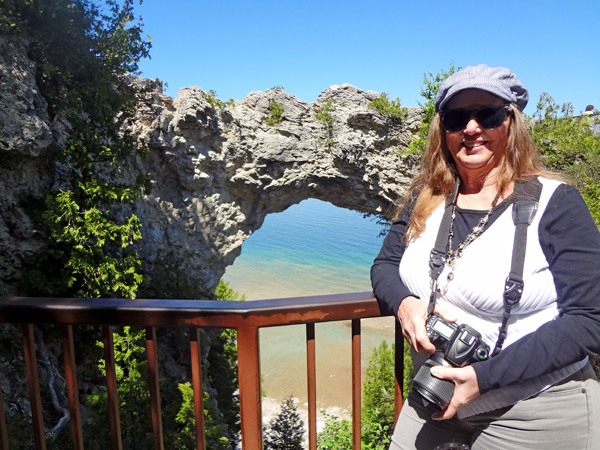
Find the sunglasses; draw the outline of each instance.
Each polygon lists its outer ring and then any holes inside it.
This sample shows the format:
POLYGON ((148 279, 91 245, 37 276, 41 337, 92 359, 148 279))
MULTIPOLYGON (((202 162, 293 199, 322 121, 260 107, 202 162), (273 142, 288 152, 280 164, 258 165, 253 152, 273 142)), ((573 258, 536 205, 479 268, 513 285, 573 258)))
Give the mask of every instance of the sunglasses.
POLYGON ((454 109, 440 112, 440 117, 446 131, 451 132, 458 132, 464 130, 471 118, 475 119, 479 126, 485 129, 490 130, 500 127, 503 123, 507 116, 512 115, 512 111, 509 105, 491 105, 476 109, 454 109))

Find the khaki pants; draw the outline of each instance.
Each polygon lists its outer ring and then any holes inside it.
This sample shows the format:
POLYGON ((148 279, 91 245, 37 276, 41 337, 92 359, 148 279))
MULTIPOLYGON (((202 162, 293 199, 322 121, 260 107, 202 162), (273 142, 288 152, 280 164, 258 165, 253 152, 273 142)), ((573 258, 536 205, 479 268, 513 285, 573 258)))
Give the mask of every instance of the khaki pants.
POLYGON ((590 364, 563 381, 533 397, 508 407, 466 418, 461 420, 454 418, 442 421, 431 420, 431 416, 436 410, 430 405, 425 406, 419 394, 412 392, 404 405, 393 435, 390 450, 432 450, 442 443, 457 442, 469 445, 472 450, 583 450, 600 449, 600 386, 590 364))

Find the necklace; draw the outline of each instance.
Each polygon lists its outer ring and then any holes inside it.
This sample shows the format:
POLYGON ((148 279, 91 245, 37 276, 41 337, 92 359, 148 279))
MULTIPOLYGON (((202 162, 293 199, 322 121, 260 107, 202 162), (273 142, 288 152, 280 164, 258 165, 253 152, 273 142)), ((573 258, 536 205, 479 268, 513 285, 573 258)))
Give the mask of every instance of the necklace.
POLYGON ((448 238, 448 250, 446 264, 449 266, 450 270, 447 276, 448 281, 451 281, 454 277, 453 273, 457 260, 463 256, 463 252, 484 230, 484 228, 488 221, 498 200, 502 191, 498 191, 494 199, 490 208, 484 217, 479 220, 478 224, 474 227, 472 229, 463 242, 459 244, 456 250, 453 250, 452 239, 454 235, 453 230, 453 226, 456 215, 456 210, 457 206, 455 201, 452 209, 450 228, 448 238))

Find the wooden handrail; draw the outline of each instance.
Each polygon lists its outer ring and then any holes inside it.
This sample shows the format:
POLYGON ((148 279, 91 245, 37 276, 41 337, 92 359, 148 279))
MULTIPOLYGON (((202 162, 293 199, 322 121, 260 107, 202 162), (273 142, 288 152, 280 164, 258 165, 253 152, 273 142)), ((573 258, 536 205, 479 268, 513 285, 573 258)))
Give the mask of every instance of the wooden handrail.
MULTIPOLYGON (((39 389, 32 324, 62 324, 65 330, 64 349, 71 387, 77 390, 77 380, 72 378, 75 373, 75 359, 72 353, 72 325, 102 325, 104 330, 105 358, 107 362, 107 384, 110 403, 109 410, 113 450, 122 447, 116 384, 114 377, 114 351, 112 347, 112 326, 146 326, 147 349, 149 361, 151 402, 155 449, 162 450, 163 442, 157 372, 158 359, 155 327, 185 327, 190 329, 190 347, 192 360, 197 439, 197 449, 205 448, 198 327, 236 328, 237 332, 242 450, 260 450, 262 446, 262 423, 258 328, 295 324, 307 324, 307 356, 309 400, 309 449, 316 450, 316 416, 314 330, 314 323, 352 319, 353 403, 353 448, 360 450, 360 319, 381 316, 378 304, 370 292, 239 302, 202 300, 86 299, 14 297, 0 298, 0 323, 23 324, 32 405, 39 405, 39 389)), ((402 366, 403 338, 396 328, 396 417, 401 407, 402 366)), ((37 449, 45 448, 43 426, 40 422, 41 412, 36 406, 34 417, 34 429, 37 449)), ((74 448, 82 448, 80 419, 76 414, 72 426, 74 448)), ((3 425, 4 418, 0 404, 0 450, 8 450, 3 425)), ((68 394, 70 411, 79 411, 78 393, 71 390, 68 394)))
POLYGON ((11 297, 0 298, 0 322, 20 323, 97 325, 102 324, 119 325, 167 327, 218 327, 235 328, 249 326, 261 327, 316 322, 322 322, 360 318, 377 317, 381 316, 377 303, 370 292, 251 301, 175 300, 117 299, 75 299, 53 298, 11 297))

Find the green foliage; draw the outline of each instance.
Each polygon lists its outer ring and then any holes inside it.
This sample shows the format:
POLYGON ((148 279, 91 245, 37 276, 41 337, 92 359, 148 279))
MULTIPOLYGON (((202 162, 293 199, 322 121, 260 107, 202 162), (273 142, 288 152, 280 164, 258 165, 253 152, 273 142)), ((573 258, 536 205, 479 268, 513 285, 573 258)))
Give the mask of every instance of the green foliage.
MULTIPOLYGON (((236 392, 238 388, 236 333, 234 329, 201 330, 203 351, 206 356, 203 366, 203 397, 205 426, 208 448, 216 450, 230 450, 236 447, 236 437, 239 432, 239 402, 236 392)), ((134 330, 128 326, 113 334, 122 431, 125 449, 152 448, 152 443, 147 361, 144 343, 144 330, 134 330)), ((166 449, 195 450, 195 431, 193 393, 190 383, 178 383, 171 377, 161 377, 162 405, 166 449), (181 396, 177 395, 176 385, 181 396)), ((110 447, 107 417, 107 391, 103 385, 87 397, 84 403, 89 414, 85 425, 84 436, 92 442, 98 450, 110 447)), ((240 299, 239 294, 233 291, 228 283, 221 281, 211 298, 216 300, 233 301, 240 299)), ((187 285, 181 288, 181 292, 190 294, 192 299, 200 298, 193 289, 193 285, 187 285)), ((164 265, 167 275, 173 277, 178 270, 177 264, 164 265)), ((170 336, 170 349, 177 349, 178 333, 170 336)), ((101 358, 98 367, 101 373, 105 376, 105 363, 101 358)), ((95 343, 99 347, 103 347, 102 341, 95 343)), ((182 342, 189 343, 189 338, 184 338, 182 342)), ((173 252, 170 261, 176 260, 173 252)))
MULTIPOLYGON (((237 394, 238 386, 236 330, 232 329, 215 330, 215 332, 207 335, 210 348, 205 366, 206 378, 206 390, 211 392, 211 401, 213 402, 215 411, 217 407, 220 412, 212 414, 216 426, 223 423, 222 432, 228 431, 227 435, 235 445, 234 438, 240 431, 239 412, 239 398, 237 394)), ((208 416, 206 422, 207 430, 211 423, 208 416)))
MULTIPOLYGON (((232 329, 214 329, 212 330, 203 330, 202 346, 209 349, 203 369, 204 404, 205 408, 205 429, 211 431, 211 440, 216 446, 235 447, 235 437, 239 431, 239 400, 236 394, 238 387, 236 331, 232 329)), ((171 251, 159 252, 141 290, 141 294, 146 298, 201 299, 210 299, 226 301, 245 301, 245 296, 234 291, 229 284, 221 280, 215 290, 214 295, 210 293, 201 279, 195 279, 189 275, 190 271, 187 262, 198 255, 189 251, 171 251)), ((178 410, 183 432, 173 432, 172 440, 178 442, 181 449, 192 448, 189 439, 195 439, 189 436, 185 430, 194 430, 194 424, 181 422, 186 417, 193 420, 193 410, 191 415, 185 415, 186 408, 182 405, 178 410)), ((185 388, 180 387, 180 391, 184 394, 184 404, 186 401, 185 388)))
POLYGON ((9 26, 11 34, 28 36, 28 56, 36 65, 36 82, 48 105, 51 118, 68 124, 69 135, 64 146, 52 148, 49 155, 61 174, 60 187, 47 194, 42 202, 42 213, 36 215, 37 223, 48 235, 50 243, 45 252, 33 261, 24 281, 27 290, 36 295, 91 297, 134 297, 141 279, 139 258, 131 250, 131 244, 140 237, 140 224, 133 210, 134 203, 150 185, 144 176, 135 176, 134 161, 146 154, 147 149, 138 149, 132 136, 125 130, 132 122, 135 106, 154 85, 140 88, 128 78, 128 74, 137 72, 139 59, 149 56, 150 43, 142 38, 142 26, 133 16, 133 0, 124 0, 121 6, 113 0, 107 0, 103 8, 90 0, 52 0, 44 2, 28 0, 12 0, 3 4, 0 23, 9 26), (133 173, 128 182, 118 181, 131 168, 133 173))
MULTIPOLYGON (((324 430, 317 437, 317 448, 320 450, 346 450, 352 448, 352 422, 344 419, 339 420, 336 416, 330 415, 321 410, 321 414, 327 417, 324 430)), ((390 441, 391 429, 386 425, 382 425, 372 418, 368 416, 363 418, 361 429, 361 450, 387 450, 390 441)))
POLYGON ((314 117, 323 124, 325 129, 323 136, 317 138, 317 147, 325 146, 329 148, 333 147, 336 143, 334 139, 334 128, 335 118, 331 115, 335 110, 335 100, 328 98, 318 110, 314 117))
POLYGON ((371 412, 373 419, 379 423, 393 423, 394 417, 394 382, 395 376, 394 371, 395 349, 395 345, 388 347, 387 341, 383 340, 377 348, 373 349, 366 371, 366 375, 363 384, 362 413, 371 412))
POLYGON ((284 120, 283 113, 283 104, 278 102, 274 99, 271 99, 270 104, 268 109, 269 113, 268 117, 263 118, 269 125, 274 126, 284 120))
POLYGON ((600 185, 596 183, 592 183, 582 187, 580 191, 597 226, 600 228, 600 185))
POLYGON ((217 92, 214 90, 209 90, 209 92, 203 92, 203 96, 205 99, 213 108, 217 108, 222 109, 227 105, 234 109, 234 99, 229 99, 226 103, 217 98, 217 92))
POLYGON ((277 86, 272 87, 271 90, 276 90, 285 91, 284 87, 279 85, 275 85, 277 86))
POLYGON ((574 115, 572 106, 569 102, 559 107, 551 96, 546 93, 542 93, 532 119, 528 119, 530 126, 530 135, 541 152, 542 159, 548 168, 564 173, 580 191, 598 226, 600 227, 600 209, 599 205, 600 195, 600 135, 597 130, 600 119, 597 111, 588 114, 574 115))
POLYGON ((215 299, 223 301, 246 301, 246 295, 241 295, 237 292, 232 289, 229 282, 225 282, 221 279, 215 291, 215 299))
MULTIPOLYGON (((124 448, 151 448, 153 440, 151 426, 150 397, 148 386, 148 371, 143 344, 145 333, 143 329, 134 330, 126 325, 120 333, 113 333, 116 377, 119 402, 119 410, 124 448)), ((85 402, 90 414, 87 421, 86 434, 97 449, 109 448, 111 442, 106 421, 108 414, 108 399, 106 387, 100 387, 88 396, 85 402)), ((102 374, 106 376, 105 360, 101 359, 98 366, 102 374)), ((97 342, 98 347, 103 347, 103 342, 97 342)))
POLYGON ((181 427, 180 431, 174 438, 177 444, 175 447, 179 449, 193 449, 196 438, 195 425, 195 411, 193 389, 190 382, 178 384, 178 388, 183 398, 182 401, 181 406, 176 416, 175 420, 181 427))
POLYGON ((403 398, 406 399, 411 391, 412 385, 412 381, 414 377, 414 368, 410 351, 410 346, 407 340, 404 340, 403 365, 404 363, 403 386, 403 398))
POLYGON ((319 108, 319 112, 314 115, 315 118, 328 126, 332 126, 336 119, 329 113, 335 112, 335 100, 329 99, 324 102, 324 104, 319 108))
MULTIPOLYGON (((190 382, 179 384, 179 389, 183 398, 181 407, 175 419, 181 426, 181 431, 175 436, 175 448, 179 450, 196 450, 195 414, 194 409, 194 398, 193 389, 190 382)), ((234 443, 230 441, 227 437, 223 436, 223 429, 224 425, 217 420, 218 413, 215 409, 213 404, 210 400, 209 393, 203 392, 203 408, 205 424, 205 435, 207 443, 207 447, 213 450, 231 450, 234 443)))
POLYGON ((281 404, 280 411, 270 422, 265 430, 264 437, 264 450, 302 450, 303 437, 305 430, 303 421, 301 419, 291 395, 283 400, 281 404))
POLYGON ((369 103, 368 108, 375 109, 393 121, 400 121, 406 118, 408 114, 407 108, 402 107, 399 97, 393 100, 390 100, 388 94, 384 92, 382 92, 379 98, 369 103))
MULTIPOLYGON (((88 183, 81 183, 79 191, 61 191, 54 195, 50 194, 45 197, 45 210, 42 217, 52 244, 40 257, 36 266, 29 271, 27 279, 31 291, 56 296, 71 292, 74 296, 90 298, 118 296, 128 298, 133 298, 142 279, 140 272, 141 262, 137 253, 126 251, 130 244, 141 237, 141 224, 138 218, 132 214, 123 218, 122 222, 117 223, 110 212, 115 208, 106 201, 115 197, 116 189, 99 180, 92 180, 88 183), (49 269, 59 269, 58 273, 49 273, 49 269)), ((125 192, 129 189, 120 189, 125 192)))
POLYGON ((344 419, 338 420, 338 417, 328 414, 323 409, 320 413, 326 417, 325 429, 317 435, 317 448, 320 450, 346 450, 352 448, 352 423, 349 421, 344 419))
POLYGON ((435 114, 435 99, 440 85, 451 75, 457 71, 461 70, 461 67, 455 68, 453 62, 451 62, 448 71, 442 70, 435 75, 430 72, 423 75, 423 84, 420 88, 420 95, 425 99, 425 103, 417 102, 423 110, 422 120, 418 131, 407 149, 402 153, 411 154, 422 154, 426 145, 431 121, 435 114))

